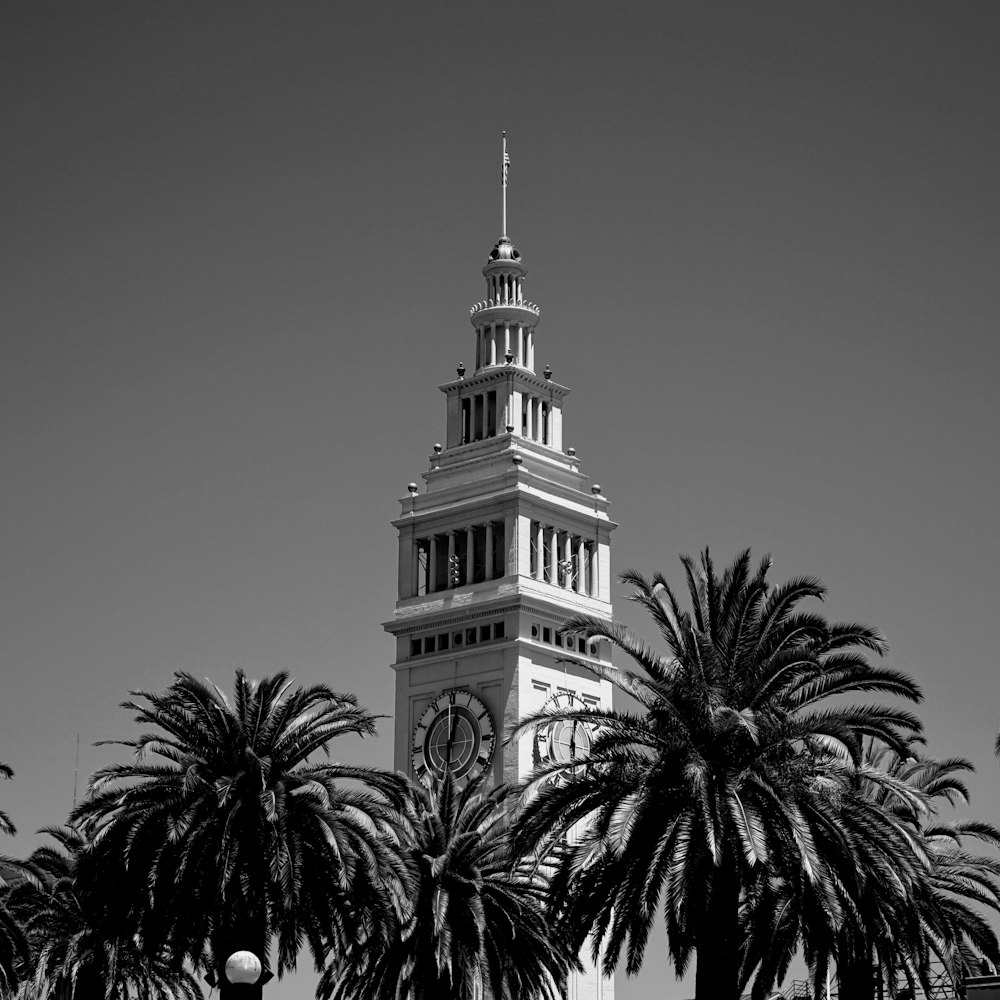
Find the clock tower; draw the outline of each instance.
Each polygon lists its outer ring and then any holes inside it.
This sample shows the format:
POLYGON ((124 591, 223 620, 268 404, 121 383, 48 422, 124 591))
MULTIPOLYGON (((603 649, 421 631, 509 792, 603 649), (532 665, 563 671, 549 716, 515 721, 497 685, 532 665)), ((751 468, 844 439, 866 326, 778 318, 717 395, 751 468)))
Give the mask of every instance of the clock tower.
MULTIPOLYGON (((610 619, 610 533, 615 527, 600 487, 588 483, 574 448, 563 447, 563 406, 570 390, 554 380, 550 367, 536 371, 536 334, 541 311, 525 297, 526 265, 506 233, 507 154, 504 147, 502 176, 504 200, 502 233, 484 265, 485 296, 470 309, 475 363, 439 387, 446 399, 445 443, 434 445, 422 488, 411 482, 399 518, 392 522, 399 535, 398 596, 393 619, 384 626, 395 639, 395 768, 420 778, 448 767, 459 777, 487 772, 498 782, 526 777, 542 759, 568 753, 581 742, 557 724, 548 732, 504 743, 507 727, 548 703, 561 706, 574 702, 611 707, 611 685, 562 658, 611 664, 608 644, 560 633, 562 623, 577 611, 610 619)), ((614 983, 585 959, 585 971, 572 976, 567 1000, 614 1000, 614 983)))

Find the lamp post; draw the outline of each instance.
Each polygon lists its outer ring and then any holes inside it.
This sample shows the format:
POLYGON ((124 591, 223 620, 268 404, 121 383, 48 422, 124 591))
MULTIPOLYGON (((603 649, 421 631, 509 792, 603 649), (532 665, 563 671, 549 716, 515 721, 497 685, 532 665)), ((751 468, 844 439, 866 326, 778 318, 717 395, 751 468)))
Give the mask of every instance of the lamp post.
POLYGON ((255 953, 245 950, 233 952, 226 961, 219 986, 220 1000, 261 1000, 263 987, 273 977, 269 971, 263 968, 261 960, 255 953))

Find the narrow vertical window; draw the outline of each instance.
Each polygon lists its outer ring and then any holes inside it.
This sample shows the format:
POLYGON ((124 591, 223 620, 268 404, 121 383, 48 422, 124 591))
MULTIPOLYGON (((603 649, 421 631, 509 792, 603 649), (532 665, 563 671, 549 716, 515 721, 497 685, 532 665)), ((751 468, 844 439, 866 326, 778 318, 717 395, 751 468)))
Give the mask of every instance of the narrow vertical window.
POLYGON ((474 546, 473 557, 473 578, 471 582, 475 583, 482 582, 486 579, 486 549, 487 533, 485 525, 476 525, 473 530, 473 542, 474 546))
POLYGON ((477 441, 481 440, 483 436, 484 420, 484 398, 482 394, 479 394, 474 397, 474 423, 473 440, 477 441))
POLYGON ((503 520, 493 523, 492 539, 493 553, 492 562, 493 578, 498 579, 507 575, 507 563, 505 541, 505 524, 503 520))
POLYGON ((464 398, 461 404, 462 408, 461 425, 461 444, 468 444, 471 440, 471 398, 464 398))
POLYGON ((497 394, 495 390, 492 390, 487 393, 486 400, 486 437, 494 437, 497 433, 497 394))

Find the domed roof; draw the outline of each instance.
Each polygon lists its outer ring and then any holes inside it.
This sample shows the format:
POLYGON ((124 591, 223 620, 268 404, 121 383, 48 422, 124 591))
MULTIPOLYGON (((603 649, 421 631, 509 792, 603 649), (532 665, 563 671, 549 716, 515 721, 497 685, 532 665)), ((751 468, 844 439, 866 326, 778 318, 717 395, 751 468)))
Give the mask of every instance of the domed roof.
POLYGON ((503 236, 495 245, 489 255, 489 261, 504 260, 509 260, 520 261, 520 253, 506 236, 503 236))

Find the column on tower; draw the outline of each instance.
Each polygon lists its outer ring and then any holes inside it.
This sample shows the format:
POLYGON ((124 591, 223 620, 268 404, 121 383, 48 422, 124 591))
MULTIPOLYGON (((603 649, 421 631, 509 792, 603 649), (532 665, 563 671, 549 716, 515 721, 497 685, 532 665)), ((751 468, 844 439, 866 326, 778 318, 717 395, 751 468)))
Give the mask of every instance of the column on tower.
POLYGON ((508 510, 504 519, 504 532, 503 541, 505 553, 505 566, 503 576, 518 575, 518 548, 516 526, 516 515, 508 510))
POLYGON ((484 572, 486 580, 492 580, 494 570, 493 561, 494 531, 492 521, 488 521, 485 530, 485 567, 484 572))
POLYGON ((411 553, 410 575, 408 596, 413 596, 418 594, 420 585, 420 560, 423 544, 423 539, 415 539, 412 544, 411 553))

